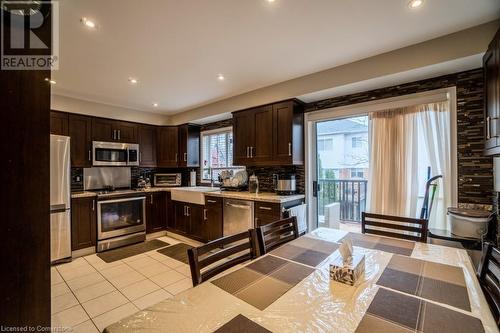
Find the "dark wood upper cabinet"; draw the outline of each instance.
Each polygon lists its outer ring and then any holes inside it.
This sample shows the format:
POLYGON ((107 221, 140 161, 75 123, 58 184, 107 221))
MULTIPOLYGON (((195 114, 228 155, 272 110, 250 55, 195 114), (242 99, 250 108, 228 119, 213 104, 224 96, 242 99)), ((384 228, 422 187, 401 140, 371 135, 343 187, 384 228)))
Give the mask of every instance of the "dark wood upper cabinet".
POLYGON ((139 160, 140 166, 147 167, 154 167, 157 165, 156 154, 156 127, 144 125, 140 125, 138 128, 138 138, 140 154, 139 160))
POLYGON ((250 148, 250 158, 253 164, 265 164, 273 160, 273 105, 269 105, 258 108, 252 112, 251 122, 253 123, 251 137, 253 139, 253 143, 250 148))
POLYGON ((490 44, 488 49, 483 58, 484 81, 485 101, 485 155, 496 155, 500 154, 500 29, 490 44))
POLYGON ((89 198, 79 198, 71 200, 71 237, 72 251, 81 249, 91 247, 96 245, 96 198, 91 197, 89 198))
POLYGON ((135 123, 126 122, 122 121, 115 121, 114 123, 114 127, 117 131, 118 141, 122 142, 133 143, 137 143, 138 141, 138 137, 137 133, 138 129, 138 125, 135 123))
POLYGON ((250 156, 249 149, 253 142, 253 136, 252 138, 254 124, 252 120, 252 115, 253 113, 251 109, 250 111, 245 111, 237 112, 233 114, 233 165, 250 165, 250 156))
POLYGON ((97 141, 112 141, 132 143, 137 143, 137 124, 121 121, 117 121, 108 119, 98 118, 92 118, 92 140, 97 141))
POLYGON ((286 165, 302 165, 304 162, 304 123, 303 110, 300 104, 292 100, 279 103, 273 105, 273 117, 274 135, 273 140, 274 144, 273 161, 275 164, 286 165))
POLYGON ((84 168, 91 167, 92 163, 91 148, 91 142, 92 122, 91 117, 73 114, 68 114, 68 133, 71 139, 70 146, 71 144, 71 166, 84 168))
POLYGON ((178 127, 179 143, 179 158, 178 167, 199 167, 200 165, 199 161, 200 157, 200 127, 195 125, 190 125, 186 124, 178 127))
POLYGON ((113 126, 113 122, 109 120, 105 119, 97 118, 92 118, 92 141, 115 141, 116 133, 113 126))
POLYGON ((177 167, 179 162, 179 142, 178 127, 174 126, 163 126, 158 128, 157 133, 157 163, 158 167, 177 167))
POLYGON ((303 110, 301 105, 295 100, 291 100, 233 113, 233 123, 234 141, 233 146, 234 156, 233 165, 302 165, 304 161, 303 152, 303 110))
POLYGON ((166 194, 165 192, 154 192, 152 193, 148 193, 146 197, 146 232, 149 233, 165 230, 167 225, 166 220, 167 207, 166 194))
POLYGON ((61 135, 68 136, 68 114, 63 112, 54 111, 50 111, 50 134, 61 135))

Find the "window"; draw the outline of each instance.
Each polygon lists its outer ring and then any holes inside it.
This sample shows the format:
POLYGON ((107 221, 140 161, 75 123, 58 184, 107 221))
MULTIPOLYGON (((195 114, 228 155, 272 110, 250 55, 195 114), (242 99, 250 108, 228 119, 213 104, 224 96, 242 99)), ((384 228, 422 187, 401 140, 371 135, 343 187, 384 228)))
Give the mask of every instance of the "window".
POLYGON ((323 151, 331 151, 333 148, 333 139, 329 139, 321 138, 319 139, 318 140, 318 151, 322 152, 323 151))
POLYGON ((352 137, 352 148, 361 148, 363 143, 363 141, 362 137, 352 137))
POLYGON ((202 181, 209 182, 213 179, 216 183, 218 181, 218 177, 221 171, 226 170, 234 170, 234 172, 245 168, 243 167, 233 166, 233 139, 232 126, 220 129, 202 132, 201 137, 202 177, 202 181))
POLYGON ((362 169, 351 169, 351 178, 364 178, 364 170, 362 169))

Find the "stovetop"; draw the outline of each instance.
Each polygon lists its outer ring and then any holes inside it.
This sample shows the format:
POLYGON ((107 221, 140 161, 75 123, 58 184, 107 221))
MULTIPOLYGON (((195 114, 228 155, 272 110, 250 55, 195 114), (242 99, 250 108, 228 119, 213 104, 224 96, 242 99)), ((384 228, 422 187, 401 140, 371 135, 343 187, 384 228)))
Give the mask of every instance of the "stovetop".
POLYGON ((118 196, 134 196, 141 195, 145 192, 140 189, 118 189, 116 190, 101 190, 95 191, 97 194, 98 199, 102 198, 108 198, 118 196))

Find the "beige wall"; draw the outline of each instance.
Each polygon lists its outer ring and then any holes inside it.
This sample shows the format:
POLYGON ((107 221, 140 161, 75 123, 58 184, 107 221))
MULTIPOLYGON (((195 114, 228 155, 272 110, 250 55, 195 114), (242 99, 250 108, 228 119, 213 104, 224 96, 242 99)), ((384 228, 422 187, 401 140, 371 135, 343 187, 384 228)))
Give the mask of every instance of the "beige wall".
POLYGON ((194 109, 173 115, 170 120, 172 124, 179 124, 188 122, 250 107, 320 91, 393 74, 400 73, 468 57, 484 53, 500 24, 500 19, 492 22, 417 44, 330 69, 301 77, 256 90, 194 109))
POLYGON ((169 122, 169 117, 165 115, 143 111, 136 110, 113 106, 64 96, 56 95, 51 95, 51 109, 61 111, 86 115, 103 117, 108 118, 143 123, 157 125, 167 125, 169 122))

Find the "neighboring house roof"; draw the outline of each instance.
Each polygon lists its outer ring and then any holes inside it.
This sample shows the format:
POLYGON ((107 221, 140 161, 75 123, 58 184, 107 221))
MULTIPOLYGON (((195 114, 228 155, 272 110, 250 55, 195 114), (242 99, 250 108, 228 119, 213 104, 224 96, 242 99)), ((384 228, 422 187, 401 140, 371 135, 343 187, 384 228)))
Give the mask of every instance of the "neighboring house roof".
POLYGON ((337 120, 322 122, 317 124, 317 134, 319 135, 332 134, 343 133, 364 132, 368 131, 368 126, 352 120, 350 119, 341 119, 337 120))

